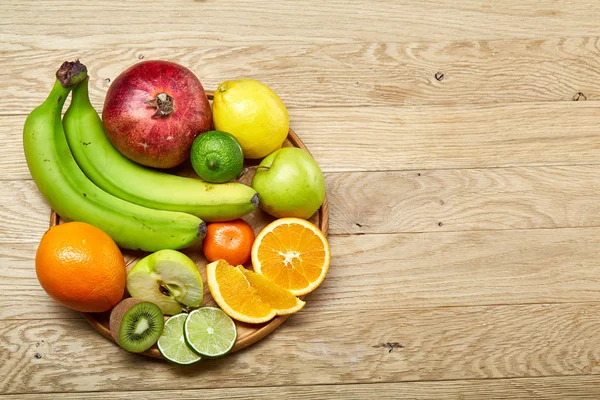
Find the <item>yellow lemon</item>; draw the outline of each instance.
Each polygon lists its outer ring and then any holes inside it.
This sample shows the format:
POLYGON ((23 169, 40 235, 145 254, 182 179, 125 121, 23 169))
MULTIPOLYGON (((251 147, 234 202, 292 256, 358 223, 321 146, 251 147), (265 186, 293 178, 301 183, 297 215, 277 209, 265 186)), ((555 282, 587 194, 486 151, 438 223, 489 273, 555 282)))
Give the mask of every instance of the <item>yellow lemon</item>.
POLYGON ((242 148, 245 158, 256 159, 264 157, 281 147, 288 133, 289 127, 289 115, 283 102, 277 94, 266 85, 258 81, 250 79, 242 79, 231 81, 226 81, 220 84, 214 94, 213 105, 213 122, 216 130, 230 133, 237 139, 242 148))

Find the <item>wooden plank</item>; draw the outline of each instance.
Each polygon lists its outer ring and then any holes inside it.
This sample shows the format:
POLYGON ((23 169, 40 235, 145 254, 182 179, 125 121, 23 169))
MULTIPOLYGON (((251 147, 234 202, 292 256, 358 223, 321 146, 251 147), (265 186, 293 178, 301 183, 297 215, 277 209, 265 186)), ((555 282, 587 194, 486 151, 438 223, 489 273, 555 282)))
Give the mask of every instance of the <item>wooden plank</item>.
POLYGON ((592 375, 590 376, 576 376, 474 380, 418 382, 351 384, 317 385, 208 389, 106 392, 88 393, 64 393, 7 395, 2 398, 8 400, 25 400, 29 399, 46 400, 80 400, 84 395, 86 399, 125 399, 138 398, 215 399, 269 399, 278 400, 284 398, 300 400, 327 399, 380 399, 445 400, 449 399, 476 400, 491 398, 498 400, 529 399, 542 400, 587 399, 594 400, 600 397, 600 377, 592 375))
POLYGON ((2 194, 0 194, 0 217, 5 222, 0 229, 0 243, 27 242, 38 242, 49 226, 50 208, 41 194, 37 189, 32 179, 28 181, 4 181, 0 182, 0 186, 2 194))
MULTIPOLYGON (((579 165, 600 163, 600 143, 597 139, 600 122, 600 108, 593 102, 557 102, 487 105, 390 107, 290 109, 292 127, 307 146, 324 172, 441 169, 548 165, 579 165)), ((29 179, 22 148, 22 128, 25 116, 0 116, 0 130, 5 133, 0 166, 3 171, 1 179, 29 179)))
POLYGON ((458 3, 451 0, 422 0, 407 2, 372 1, 367 3, 336 0, 325 2, 314 0, 258 4, 252 1, 189 1, 183 0, 171 1, 166 8, 156 1, 137 0, 125 2, 96 2, 83 6, 75 1, 4 0, 0 40, 0 50, 87 48, 108 48, 132 46, 151 48, 166 47, 204 47, 227 43, 279 43, 318 42, 322 43, 368 41, 421 41, 521 38, 556 37, 600 35, 596 17, 600 11, 600 5, 594 0, 558 0, 544 6, 533 0, 509 0, 500 4, 468 0, 458 3))
POLYGON ((9 319, 41 319, 52 318, 75 319, 81 318, 80 314, 61 305, 50 298, 41 287, 37 279, 35 268, 35 253, 39 244, 33 243, 14 244, 4 243, 0 246, 0 292, 7 294, 0 299, 0 320, 9 319))
POLYGON ((502 168, 414 171, 331 173, 326 175, 330 210, 330 233, 337 234, 411 232, 522 229, 600 226, 600 205, 597 200, 600 195, 600 165, 587 166, 502 168))
POLYGON ((315 109, 301 113, 292 111, 293 126, 325 171, 358 171, 498 167, 504 166, 593 164, 600 162, 600 143, 597 139, 597 128, 600 122, 600 108, 594 106, 594 102, 565 102, 561 103, 530 103, 494 105, 443 106, 421 106, 397 108, 381 108, 347 109, 331 108, 315 109))
POLYGON ((331 238, 332 254, 332 265, 328 276, 320 288, 309 296, 308 306, 328 310, 377 309, 383 307, 425 307, 448 306, 596 301, 600 299, 597 251, 600 232, 598 228, 569 229, 434 233, 418 234, 341 236, 331 238))
POLYGON ((600 311, 600 304, 584 304, 447 308, 398 311, 390 308, 373 311, 304 312, 292 317, 268 338, 245 350, 222 359, 205 361, 182 372, 181 368, 120 350, 117 346, 92 332, 90 327, 82 320, 6 321, 0 325, 0 392, 7 393, 114 391, 123 390, 125 381, 127 390, 156 390, 270 386, 409 381, 595 374, 600 373, 600 326, 597 316, 600 311))
MULTIPOLYGON (((383 307, 396 309, 500 304, 600 302, 597 250, 600 246, 600 228, 467 232, 447 232, 416 234, 334 236, 329 238, 332 250, 332 264, 324 283, 307 297, 307 305, 301 314, 336 310, 341 312, 376 311, 383 307)), ((36 242, 0 246, 0 278, 0 291, 12 295, 0 297, 0 320, 24 319, 77 318, 76 314, 69 311, 46 296, 36 280, 34 265, 36 242)), ((198 249, 189 252, 194 259, 199 259, 198 249)))
POLYGON ((386 43, 370 43, 262 45, 174 48, 113 48, 78 50, 56 50, 8 51, 0 52, 0 63, 4 66, 0 73, 0 114, 24 114, 43 101, 53 82, 55 72, 62 61, 78 58, 88 66, 91 77, 91 98, 94 105, 101 110, 109 82, 129 66, 143 59, 166 59, 186 65, 200 78, 206 89, 214 90, 223 80, 251 77, 269 84, 282 98, 289 108, 335 106, 427 105, 543 101, 571 101, 581 92, 580 99, 597 100, 600 96, 600 37, 583 37, 579 38, 555 38, 543 40, 523 39, 488 41, 386 43))
MULTIPOLYGON (((554 228, 600 226, 600 206, 597 200, 600 190, 600 165, 584 166, 499 168, 493 169, 437 170, 417 172, 370 172, 326 173, 326 181, 330 210, 330 234, 391 233, 554 228)), ((46 229, 49 208, 32 181, 0 181, 0 217, 7 223, 0 228, 0 242, 25 242, 38 240, 46 229)))

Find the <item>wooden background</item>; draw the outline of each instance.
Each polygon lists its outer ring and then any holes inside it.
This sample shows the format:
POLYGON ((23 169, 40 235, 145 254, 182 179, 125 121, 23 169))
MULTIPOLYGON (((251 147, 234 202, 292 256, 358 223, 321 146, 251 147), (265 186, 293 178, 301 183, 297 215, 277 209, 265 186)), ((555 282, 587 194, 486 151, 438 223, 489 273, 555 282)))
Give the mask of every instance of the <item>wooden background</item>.
POLYGON ((596 0, 492 0, 330 1, 314 0, 269 2, 220 0, 124 1, 2 0, 0 10, 0 220, 0 392, 6 399, 203 398, 279 398, 312 399, 397 398, 431 399, 534 398, 539 399, 600 398, 600 78, 600 3, 596 0), (27 113, 46 97, 60 62, 78 57, 90 68, 92 101, 99 111, 110 80, 141 59, 168 59, 190 67, 209 90, 225 79, 252 77, 275 88, 289 108, 292 126, 313 153, 325 173, 330 202, 332 266, 324 284, 308 298, 307 306, 267 339, 237 354, 185 368, 127 353, 93 332, 80 315, 56 304, 40 288, 33 269, 37 242, 47 227, 49 210, 27 171, 22 149, 22 126, 27 113))

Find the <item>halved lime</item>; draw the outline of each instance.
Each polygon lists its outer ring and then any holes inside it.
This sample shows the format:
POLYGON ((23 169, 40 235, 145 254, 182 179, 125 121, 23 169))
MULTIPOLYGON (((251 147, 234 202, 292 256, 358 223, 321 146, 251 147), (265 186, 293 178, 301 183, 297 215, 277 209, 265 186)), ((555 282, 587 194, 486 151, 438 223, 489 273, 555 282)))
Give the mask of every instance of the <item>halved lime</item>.
POLYGON ((211 357, 218 357, 227 354, 233 347, 237 338, 237 331, 234 321, 220 309, 215 307, 202 307, 191 312, 185 322, 184 329, 185 338, 189 346, 196 352, 202 356, 211 357))
POLYGON ((191 349, 185 341, 184 332, 184 324, 189 314, 181 313, 171 317, 165 322, 162 335, 158 340, 157 345, 158 348, 163 357, 172 362, 183 365, 188 365, 201 360, 201 357, 191 349))

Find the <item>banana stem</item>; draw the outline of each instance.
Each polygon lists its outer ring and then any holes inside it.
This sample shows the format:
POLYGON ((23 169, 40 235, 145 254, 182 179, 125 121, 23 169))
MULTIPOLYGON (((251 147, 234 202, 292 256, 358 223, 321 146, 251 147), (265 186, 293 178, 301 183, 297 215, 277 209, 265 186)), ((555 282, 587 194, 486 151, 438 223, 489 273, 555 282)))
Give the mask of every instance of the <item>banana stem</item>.
POLYGON ((78 60, 72 61, 74 62, 65 61, 61 66, 56 73, 56 78, 65 89, 72 86, 77 85, 83 81, 88 76, 87 71, 87 67, 78 60))

